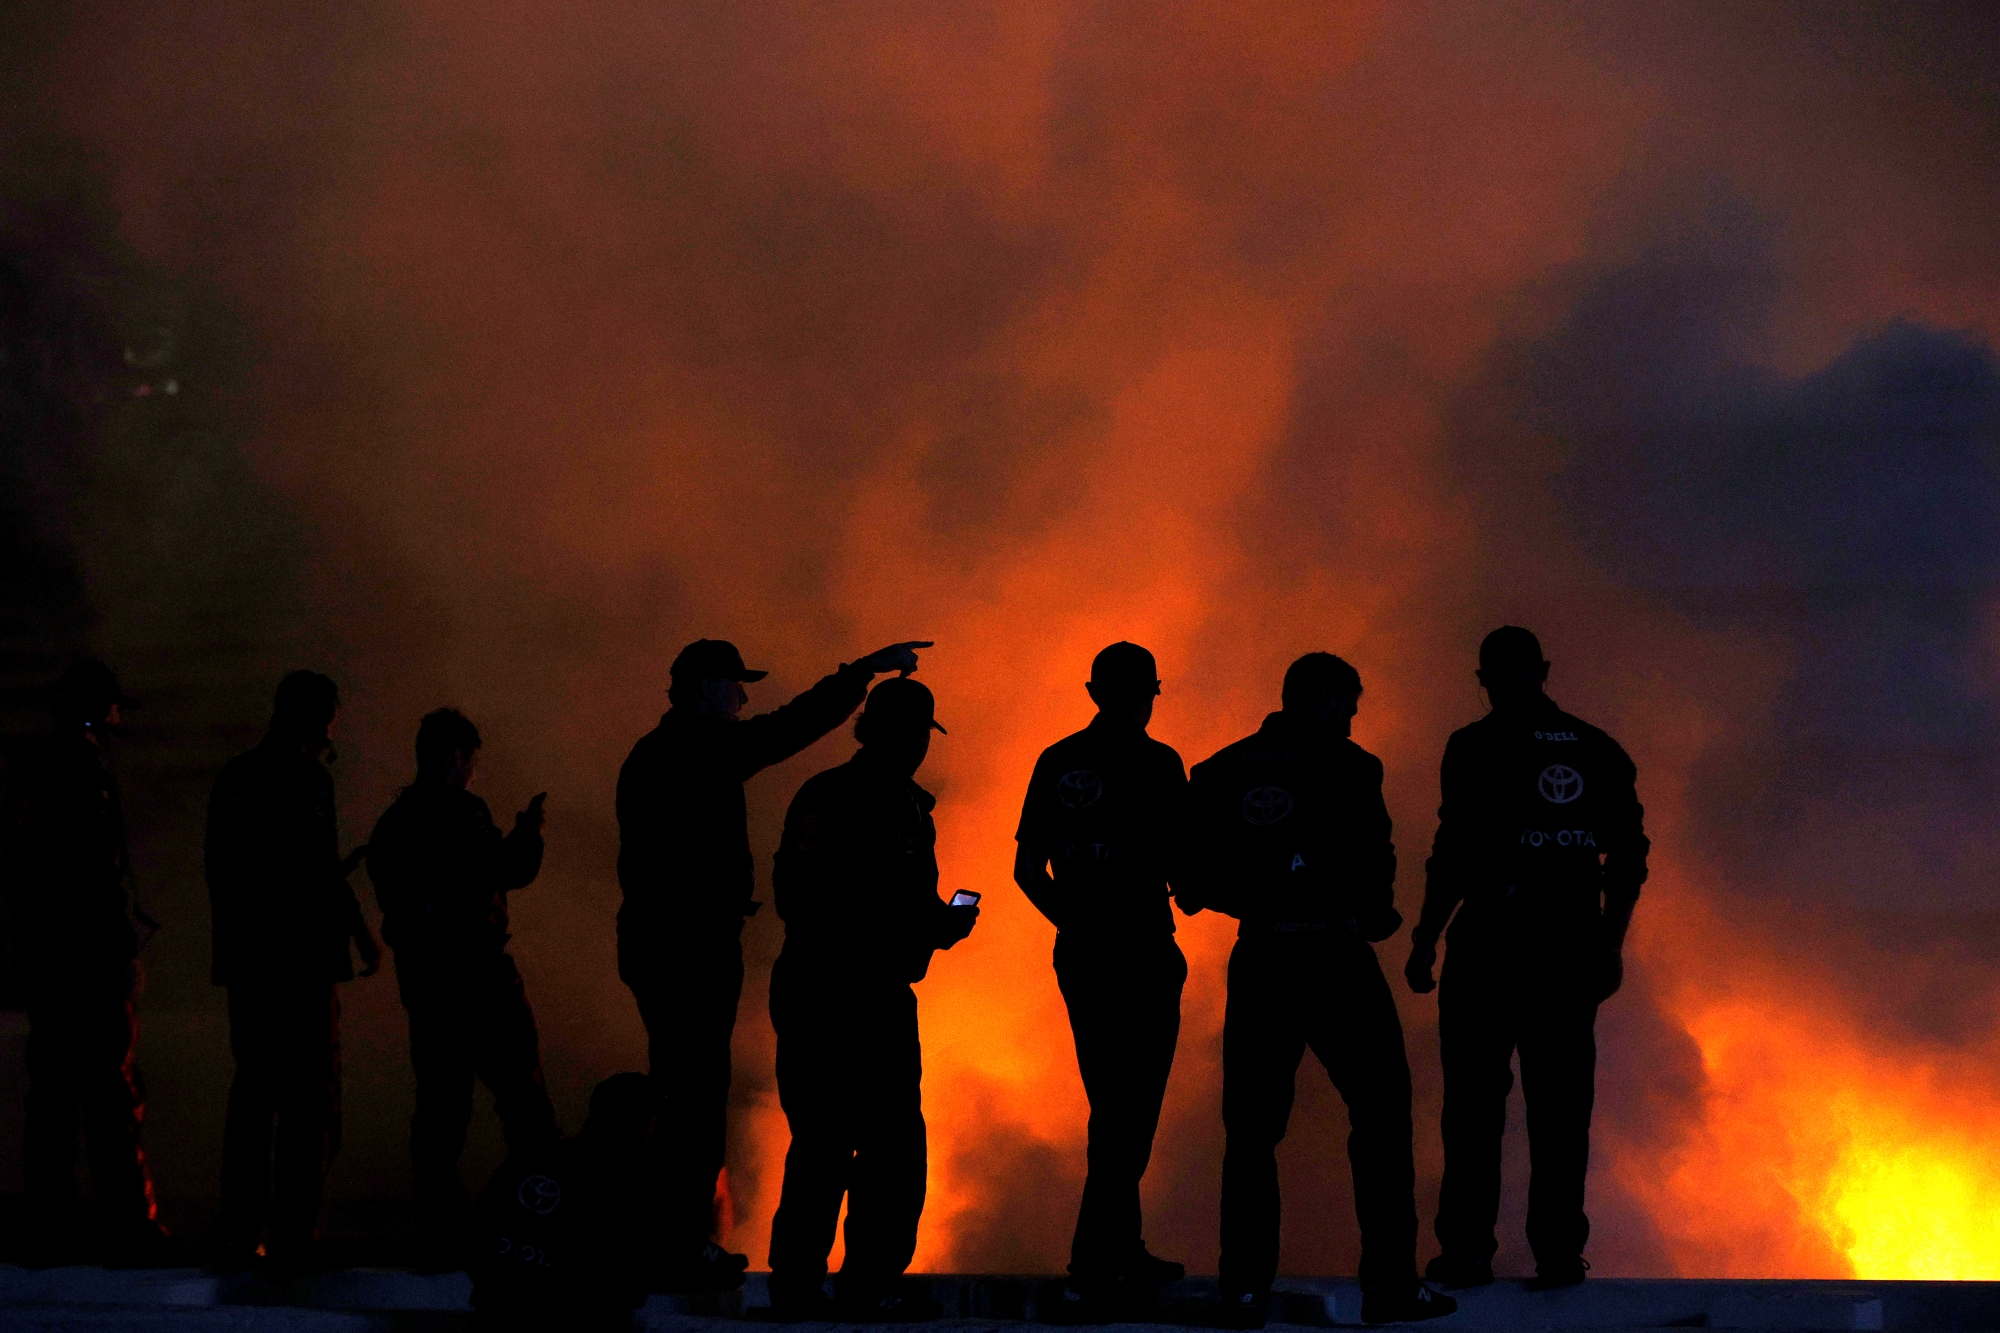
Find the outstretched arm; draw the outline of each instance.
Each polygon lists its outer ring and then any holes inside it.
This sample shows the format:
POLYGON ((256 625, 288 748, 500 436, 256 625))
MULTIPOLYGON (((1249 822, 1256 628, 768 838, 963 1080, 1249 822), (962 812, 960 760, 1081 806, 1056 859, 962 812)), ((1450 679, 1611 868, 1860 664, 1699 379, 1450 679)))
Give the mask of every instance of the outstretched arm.
POLYGON ((917 650, 932 646, 932 641, 909 641, 890 645, 844 665, 777 710, 747 718, 735 728, 734 742, 735 772, 742 781, 769 766, 797 754, 839 726, 861 704, 875 676, 892 671, 906 677, 918 669, 917 650))

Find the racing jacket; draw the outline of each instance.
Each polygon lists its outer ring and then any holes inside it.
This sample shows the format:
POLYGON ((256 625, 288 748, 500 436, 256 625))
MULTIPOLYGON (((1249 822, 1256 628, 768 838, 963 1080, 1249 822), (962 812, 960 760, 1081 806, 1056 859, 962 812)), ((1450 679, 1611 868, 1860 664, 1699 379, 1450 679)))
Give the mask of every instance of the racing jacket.
POLYGON ((1612 737, 1542 699, 1527 707, 1495 711, 1451 735, 1442 763, 1440 820, 1428 866, 1425 903, 1416 938, 1434 940, 1451 921, 1451 941, 1528 933, 1575 939, 1594 931, 1609 904, 1630 907, 1646 878, 1648 850, 1634 764, 1612 737))
POLYGON ((1278 712, 1269 715, 1259 730, 1193 767, 1190 784, 1199 903, 1239 919, 1239 937, 1294 930, 1346 929, 1372 941, 1386 938, 1402 923, 1392 895, 1397 866, 1391 824, 1382 793, 1382 763, 1341 733, 1278 712))

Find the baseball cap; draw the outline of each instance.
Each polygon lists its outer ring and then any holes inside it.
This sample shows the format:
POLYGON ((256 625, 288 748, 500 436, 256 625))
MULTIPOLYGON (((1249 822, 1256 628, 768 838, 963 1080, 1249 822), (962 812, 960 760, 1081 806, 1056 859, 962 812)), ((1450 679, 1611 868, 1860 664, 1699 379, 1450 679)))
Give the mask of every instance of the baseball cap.
POLYGON ((1103 649, 1093 660, 1090 684, 1119 691, 1160 693, 1160 689, 1155 658, 1151 652, 1134 643, 1119 641, 1103 649))
POLYGON ((935 697, 925 685, 911 678, 893 677, 875 686, 867 698, 863 715, 892 726, 928 727, 944 734, 947 730, 935 720, 935 697))
POLYGON ((743 682, 753 682, 763 679, 769 672, 748 669, 735 645, 729 641, 703 638, 687 645, 674 660, 669 672, 674 678, 686 681, 705 679, 722 679, 743 682))

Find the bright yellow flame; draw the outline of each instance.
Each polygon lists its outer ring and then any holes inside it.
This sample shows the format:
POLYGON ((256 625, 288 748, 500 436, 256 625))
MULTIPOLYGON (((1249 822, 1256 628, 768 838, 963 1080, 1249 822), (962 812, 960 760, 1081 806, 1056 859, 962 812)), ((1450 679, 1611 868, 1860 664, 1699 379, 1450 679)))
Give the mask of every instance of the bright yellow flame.
POLYGON ((1874 1279, 1990 1280, 2000 1276, 2000 1162, 1991 1151, 1997 1112, 1986 1077, 1988 1051, 1960 1049, 1946 1066, 1932 1062, 1930 1052, 1893 1053, 1857 1039, 1840 1021, 1761 1001, 1733 1000, 1699 1009, 1684 1021, 1700 1049, 1709 1087, 1706 1121, 1666 1180, 1666 1193, 1677 1197, 1676 1226, 1700 1250, 1714 1244, 1736 1253, 1729 1267, 1789 1276, 1852 1276, 1874 1279), (1788 1212, 1794 1219, 1794 1239, 1774 1250, 1754 1234, 1788 1212), (1829 1258, 1846 1272, 1826 1270, 1829 1258))

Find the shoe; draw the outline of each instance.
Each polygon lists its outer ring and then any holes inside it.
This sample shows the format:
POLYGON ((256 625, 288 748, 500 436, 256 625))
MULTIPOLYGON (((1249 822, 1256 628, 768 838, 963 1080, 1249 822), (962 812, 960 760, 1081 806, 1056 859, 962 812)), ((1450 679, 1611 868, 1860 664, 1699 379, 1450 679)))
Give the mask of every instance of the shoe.
POLYGON ((1457 1261, 1444 1253, 1430 1260, 1424 1275, 1427 1280, 1448 1289, 1463 1289, 1493 1284, 1494 1277, 1490 1261, 1457 1261))
POLYGON ((774 1282, 771 1288, 771 1305, 762 1313, 762 1317, 771 1322, 785 1323, 808 1322, 833 1322, 837 1317, 834 1304, 822 1286, 792 1287, 774 1282))
POLYGON ((1139 1254, 1122 1275, 1125 1281, 1135 1287, 1154 1290, 1185 1278, 1186 1270, 1182 1263, 1161 1259, 1142 1248, 1139 1254))
POLYGON ((1268 1294, 1259 1292, 1234 1292, 1224 1291, 1221 1296, 1222 1311, 1219 1323, 1222 1328, 1238 1330, 1252 1330, 1264 1328, 1267 1316, 1268 1294))
POLYGON ((1582 1284, 1591 1265, 1579 1256, 1572 1260, 1548 1264, 1537 1262, 1537 1276, 1526 1281, 1525 1286, 1528 1290, 1541 1291, 1554 1290, 1582 1284))
POLYGON ((834 1303, 835 1315, 843 1321, 862 1323, 909 1323, 933 1321, 943 1317, 943 1307, 926 1293, 900 1286, 890 1292, 873 1297, 837 1298, 834 1303))
POLYGON ((712 1242, 706 1242, 700 1250, 669 1261, 662 1266, 655 1290, 671 1293, 722 1292, 736 1290, 743 1285, 748 1264, 748 1256, 729 1252, 712 1242))
POLYGON ((1362 1323, 1369 1324, 1416 1322, 1450 1315, 1458 1309, 1456 1301, 1419 1281, 1408 1287, 1401 1286, 1386 1290, 1364 1291, 1361 1310, 1362 1323))

